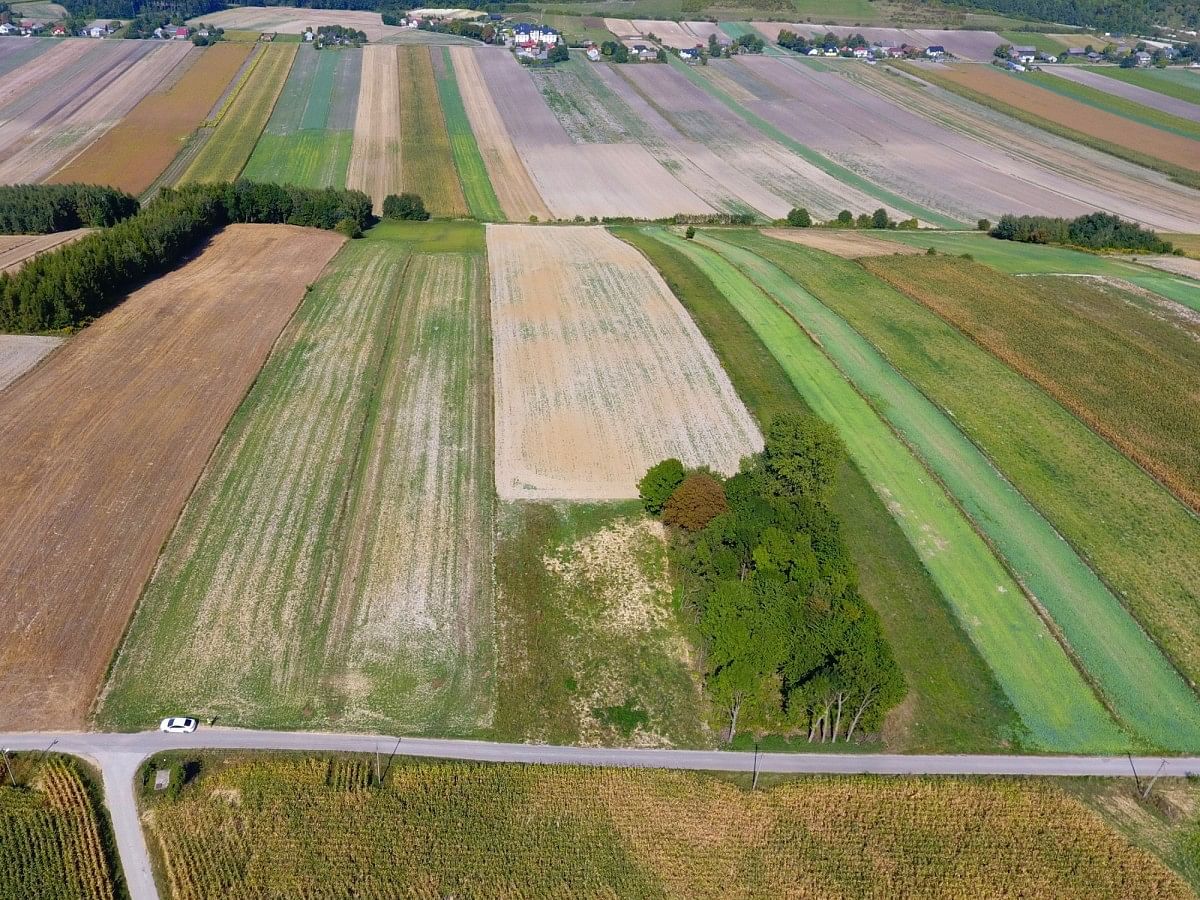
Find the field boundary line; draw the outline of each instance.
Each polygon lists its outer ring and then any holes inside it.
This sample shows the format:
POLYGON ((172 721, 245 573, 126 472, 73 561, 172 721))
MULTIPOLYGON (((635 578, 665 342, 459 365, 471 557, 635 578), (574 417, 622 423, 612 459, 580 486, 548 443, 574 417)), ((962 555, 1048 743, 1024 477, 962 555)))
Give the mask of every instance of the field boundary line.
POLYGON ((216 114, 202 122, 200 127, 215 127, 220 124, 232 104, 241 93, 244 87, 266 54, 267 46, 256 44, 253 54, 253 58, 243 70, 233 85, 227 92, 216 114))

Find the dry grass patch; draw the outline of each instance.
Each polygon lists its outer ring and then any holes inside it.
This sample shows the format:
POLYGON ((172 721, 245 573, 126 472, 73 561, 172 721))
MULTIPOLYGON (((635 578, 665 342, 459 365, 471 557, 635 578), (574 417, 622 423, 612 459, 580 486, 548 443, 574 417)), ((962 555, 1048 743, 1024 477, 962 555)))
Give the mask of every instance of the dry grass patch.
POLYGON ((708 465, 725 472, 736 472, 740 459, 762 447, 758 430, 699 331, 654 269, 638 252, 600 228, 583 227, 542 228, 516 225, 487 227, 492 271, 492 311, 495 351, 496 403, 496 482, 501 498, 609 499, 637 497, 636 482, 653 463, 674 455, 690 465, 708 465))
POLYGON ((400 110, 401 92, 398 63, 399 48, 383 45, 369 45, 363 49, 363 69, 347 182, 348 188, 361 190, 371 196, 377 213, 381 211, 385 196, 402 191, 402 170, 400 110))
POLYGON ((919 248, 851 231, 822 230, 810 228, 794 229, 775 228, 761 230, 764 235, 830 253, 845 259, 898 254, 916 254, 924 252, 919 248))

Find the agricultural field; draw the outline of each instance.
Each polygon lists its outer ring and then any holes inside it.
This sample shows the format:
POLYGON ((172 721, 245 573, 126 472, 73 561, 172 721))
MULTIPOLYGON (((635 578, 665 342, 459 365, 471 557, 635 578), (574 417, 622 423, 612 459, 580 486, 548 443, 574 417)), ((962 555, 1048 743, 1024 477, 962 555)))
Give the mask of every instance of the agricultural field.
POLYGON ((481 221, 505 221, 504 212, 488 174, 488 169, 477 142, 460 93, 449 48, 431 51, 431 60, 455 166, 470 215, 481 221))
POLYGON ((713 250, 657 229, 654 236, 685 254, 707 275, 746 320, 816 414, 835 426, 844 438, 851 458, 887 505, 1023 723, 1024 734, 1014 739, 1025 747, 1049 750, 1113 750, 1129 743, 1030 604, 1015 581, 943 489, 790 313, 740 270, 713 250))
POLYGON ((107 184, 137 195, 147 190, 173 161, 188 137, 200 125, 236 75, 250 53, 251 45, 219 43, 202 50, 194 48, 186 51, 187 66, 178 77, 162 84, 160 88, 144 97, 121 122, 50 179, 56 183, 78 182, 107 184))
POLYGON ((294 184, 307 187, 345 187, 351 155, 360 85, 363 50, 341 49, 324 52, 303 45, 298 50, 290 72, 269 119, 244 169, 243 175, 250 180, 294 184))
POLYGON ((0 334, 0 391, 7 387, 22 375, 36 365, 62 342, 62 338, 50 336, 26 335, 12 335, 0 334))
POLYGON ((61 42, 48 38, 26 38, 19 40, 0 41, 0 76, 4 76, 60 43, 61 42))
POLYGON ((1198 82, 1196 92, 1191 101, 1168 95, 1136 83, 1108 77, 1095 70, 1079 66, 1051 66, 1044 69, 1048 76, 1064 79, 1123 100, 1135 107, 1147 107, 1165 114, 1196 122, 1200 121, 1200 78, 1193 79, 1198 82))
POLYGON ((116 727, 142 727, 172 708, 242 726, 317 727, 472 734, 490 725, 493 709, 491 395, 483 230, 477 225, 411 230, 386 223, 345 248, 307 297, 225 434, 163 552, 112 674, 99 720, 116 727))
MULTIPOLYGON (((1167 105, 1187 106, 1169 98, 1144 91, 1155 104, 1146 104, 1141 97, 1129 99, 1073 78, 1063 78, 1060 73, 1077 71, 1069 66, 1048 66, 1044 71, 1023 73, 1020 80, 1101 111, 1193 141, 1200 140, 1200 106, 1194 106, 1183 114, 1165 111, 1156 107, 1167 105), (1193 114, 1190 119, 1185 113, 1193 114), (1165 102, 1157 102, 1158 98, 1165 102)), ((1101 78, 1100 82, 1128 91, 1132 87, 1123 83, 1101 78)))
POLYGON ((358 11, 341 9, 315 9, 280 6, 266 7, 243 6, 208 13, 189 21, 190 25, 206 24, 232 30, 274 33, 282 35, 299 35, 309 27, 315 28, 325 25, 339 25, 363 31, 369 42, 374 43, 403 34, 404 28, 383 25, 379 12, 358 11))
POLYGON ((0 626, 0 729, 81 728, 146 579, 210 453, 304 291, 342 241, 335 235, 283 226, 234 226, 223 230, 197 258, 135 292, 0 395, 0 455, 9 474, 0 486, 0 587, 11 613, 0 626), (53 416, 46 414, 46 397, 57 397, 53 416))
POLYGON ((0 789, 0 896, 46 900, 117 900, 125 895, 108 818, 103 805, 98 777, 76 759, 59 755, 7 754, 15 786, 10 782, 7 768, 0 789))
POLYGON ((90 229, 83 228, 41 235, 0 235, 0 272, 15 273, 29 260, 41 253, 75 241, 89 233, 90 229))
POLYGON ((646 517, 638 502, 596 504, 504 503, 499 514, 495 572, 497 580, 497 708, 494 732, 499 739, 560 744, 711 747, 715 738, 707 727, 700 675, 686 620, 675 603, 663 525, 646 517))
POLYGON ((854 259, 873 256, 886 256, 898 253, 916 254, 922 252, 919 248, 905 244, 884 240, 872 234, 851 230, 828 230, 812 228, 778 228, 762 230, 764 234, 772 238, 798 244, 846 259, 854 259))
POLYGON ((1154 69, 1123 69, 1111 66, 1086 67, 1087 71, 1096 73, 1108 78, 1134 85, 1195 104, 1200 103, 1200 78, 1193 72, 1182 68, 1154 69))
POLYGON ((376 211, 380 212, 386 195, 400 193, 403 178, 400 125, 401 85, 399 74, 399 49, 388 45, 369 45, 363 49, 363 65, 346 187, 360 190, 372 197, 376 211))
POLYGON ((257 758, 205 757, 199 780, 176 799, 154 802, 149 837, 174 898, 239 897, 300 893, 313 898, 399 893, 435 896, 647 896, 711 898, 736 895, 779 896, 1052 896, 1064 898, 1191 897, 1189 884, 1148 851, 1138 848, 1085 805, 1049 783, 1019 780, 811 777, 782 780, 753 792, 727 778, 685 772, 396 761, 375 785, 373 758, 257 758))
POLYGON ((415 47, 397 48, 400 84, 404 85, 404 94, 399 105, 399 130, 401 142, 401 185, 404 190, 421 195, 431 215, 447 217, 466 216, 467 208, 457 174, 432 66, 431 53, 442 53, 441 48, 415 47))
POLYGON ((496 390, 496 486, 501 499, 617 499, 637 497, 636 482, 652 464, 669 457, 728 473, 736 472, 741 458, 762 448, 760 433, 701 334, 654 269, 637 252, 601 229, 582 227, 543 228, 495 224, 487 228, 491 278, 496 390))
POLYGON ((264 47, 236 91, 219 110, 215 121, 211 119, 205 124, 206 135, 204 144, 180 179, 182 183, 235 180, 241 173, 259 139, 285 83, 297 50, 296 44, 271 44, 264 47))
POLYGON ((996 47, 1006 41, 994 31, 979 30, 907 29, 884 27, 869 27, 826 25, 802 23, 792 24, 773 22, 752 22, 753 27, 772 43, 776 43, 780 29, 787 29, 797 34, 811 38, 821 38, 830 31, 842 38, 854 34, 861 34, 869 41, 899 46, 905 44, 922 47, 937 43, 944 46, 948 52, 961 59, 985 61, 990 60, 996 47))
POLYGON ((141 100, 192 55, 190 45, 155 44, 139 41, 98 41, 67 39, 4 76, 0 92, 0 183, 36 182, 44 179, 119 122, 141 100))

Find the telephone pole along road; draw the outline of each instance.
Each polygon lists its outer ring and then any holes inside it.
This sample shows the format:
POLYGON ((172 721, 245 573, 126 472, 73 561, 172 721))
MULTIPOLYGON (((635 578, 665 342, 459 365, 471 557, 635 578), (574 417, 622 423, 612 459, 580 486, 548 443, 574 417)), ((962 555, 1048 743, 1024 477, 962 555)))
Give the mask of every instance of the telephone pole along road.
POLYGON ((398 740, 395 736, 261 731, 203 727, 193 734, 133 733, 0 733, 0 747, 20 751, 48 749, 84 757, 99 765, 122 864, 132 900, 155 900, 158 896, 137 809, 133 782, 139 767, 148 755, 164 750, 236 750, 388 753, 463 761, 582 765, 746 772, 801 774, 1079 776, 1128 777, 1178 777, 1200 772, 1200 757, 1120 757, 981 755, 917 755, 825 753, 763 753, 695 750, 586 748, 441 739, 406 738, 398 740))

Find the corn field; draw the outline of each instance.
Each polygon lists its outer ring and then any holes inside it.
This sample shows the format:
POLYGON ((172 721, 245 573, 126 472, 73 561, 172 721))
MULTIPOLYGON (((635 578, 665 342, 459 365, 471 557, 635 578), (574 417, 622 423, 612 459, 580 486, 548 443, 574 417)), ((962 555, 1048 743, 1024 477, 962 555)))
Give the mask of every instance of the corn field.
POLYGON ((1080 803, 1039 782, 900 778, 805 778, 751 793, 721 779, 697 773, 579 768, 396 762, 378 787, 372 757, 233 762, 153 811, 150 829, 174 898, 290 896, 322 897, 835 897, 1190 897, 1186 884, 1151 855, 1130 845, 1080 803))
POLYGON ((0 898, 37 898, 41 900, 105 900, 116 896, 111 868, 101 836, 99 820, 83 778, 73 762, 51 756, 32 773, 28 783, 21 779, 19 788, 10 787, 7 778, 0 790, 0 898))

